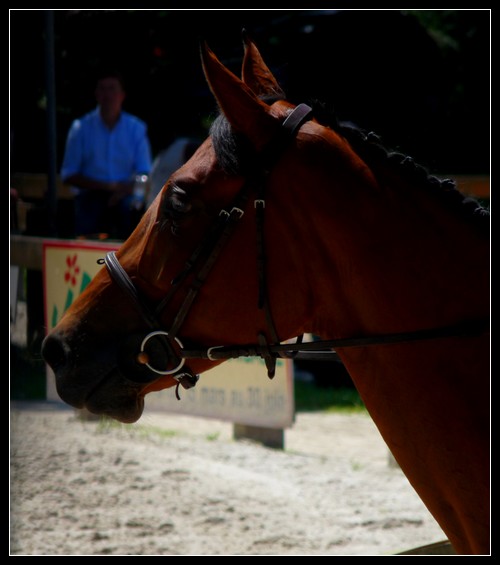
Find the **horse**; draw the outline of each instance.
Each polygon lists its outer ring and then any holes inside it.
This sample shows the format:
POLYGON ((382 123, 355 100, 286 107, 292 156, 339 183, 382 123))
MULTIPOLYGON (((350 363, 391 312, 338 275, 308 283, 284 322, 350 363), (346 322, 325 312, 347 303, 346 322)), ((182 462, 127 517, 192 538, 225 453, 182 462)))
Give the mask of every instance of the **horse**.
POLYGON ((241 78, 228 69, 204 42, 200 49, 204 75, 220 110, 207 138, 187 162, 171 175, 133 233, 115 253, 108 253, 99 272, 43 342, 42 355, 54 371, 58 394, 68 404, 130 424, 140 419, 145 395, 170 387, 193 387, 202 374, 231 357, 251 355, 263 357, 272 379, 276 358, 312 354, 314 349, 338 355, 347 369, 371 417, 408 480, 450 540, 457 554, 489 554, 490 344, 489 211, 460 193, 451 179, 439 179, 405 155, 387 150, 376 134, 326 118, 325 108, 291 104, 252 39, 245 35, 241 78), (320 337, 319 343, 300 342, 306 333, 320 337))

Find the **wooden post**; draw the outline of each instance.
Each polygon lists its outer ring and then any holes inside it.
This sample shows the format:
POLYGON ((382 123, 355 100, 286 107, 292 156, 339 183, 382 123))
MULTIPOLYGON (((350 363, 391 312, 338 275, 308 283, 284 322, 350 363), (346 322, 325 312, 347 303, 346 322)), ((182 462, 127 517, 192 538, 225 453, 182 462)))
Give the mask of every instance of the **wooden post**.
POLYGON ((284 449, 284 429, 269 428, 235 423, 233 424, 233 438, 237 440, 240 439, 249 439, 260 443, 267 447, 279 449, 284 449))

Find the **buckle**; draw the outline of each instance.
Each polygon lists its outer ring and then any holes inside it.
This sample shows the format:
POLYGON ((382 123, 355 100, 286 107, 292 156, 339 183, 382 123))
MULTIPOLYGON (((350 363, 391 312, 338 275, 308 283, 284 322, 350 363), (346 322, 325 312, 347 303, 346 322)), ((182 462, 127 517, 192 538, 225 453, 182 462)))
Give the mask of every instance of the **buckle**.
POLYGON ((219 215, 220 216, 224 216, 227 220, 233 213, 237 213, 240 219, 244 214, 244 212, 241 208, 235 207, 231 208, 231 212, 227 212, 226 210, 222 209, 220 210, 219 215))
POLYGON ((240 218, 244 215, 244 211, 240 208, 236 207, 233 207, 231 211, 231 213, 232 215, 234 211, 235 212, 239 214, 239 218, 240 218))
POLYGON ((214 347, 210 347, 207 351, 207 358, 212 361, 216 361, 218 359, 212 357, 212 353, 211 352, 215 349, 220 349, 224 347, 225 346, 212 346, 214 347))

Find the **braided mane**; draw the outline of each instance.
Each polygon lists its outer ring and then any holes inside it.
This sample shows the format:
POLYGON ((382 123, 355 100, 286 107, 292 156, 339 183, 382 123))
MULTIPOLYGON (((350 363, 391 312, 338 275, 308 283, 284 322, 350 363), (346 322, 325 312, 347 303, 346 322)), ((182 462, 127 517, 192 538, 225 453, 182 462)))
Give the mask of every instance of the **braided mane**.
MULTIPOLYGON (((332 129, 345 138, 358 155, 369 165, 384 164, 389 166, 403 178, 409 182, 417 183, 425 190, 431 190, 436 197, 440 196, 466 217, 483 229, 489 230, 490 220, 489 210, 481 205, 476 199, 465 195, 459 191, 454 180, 448 178, 440 179, 415 162, 412 157, 399 152, 390 151, 383 145, 380 137, 372 132, 367 132, 358 127, 339 121, 335 113, 326 108, 325 104, 315 100, 311 102, 314 116, 319 123, 332 129)), ((218 162, 222 169, 229 174, 247 176, 258 161, 258 155, 247 140, 233 131, 229 123, 223 114, 219 114, 211 126, 210 133, 218 162)), ((276 98, 264 101, 268 103, 276 102, 276 98)))
POLYGON ((407 181, 417 183, 424 189, 433 191, 434 195, 443 197, 449 205, 454 207, 477 224, 489 229, 489 210, 484 207, 475 199, 465 195, 459 191, 454 180, 449 178, 441 179, 429 173, 426 168, 414 161, 412 157, 399 152, 391 151, 384 146, 379 136, 373 132, 367 132, 360 128, 348 123, 339 122, 335 114, 331 111, 326 109, 323 103, 317 101, 313 102, 314 115, 321 124, 331 128, 345 138, 355 151, 368 165, 375 164, 384 164, 388 165, 403 178, 407 181))

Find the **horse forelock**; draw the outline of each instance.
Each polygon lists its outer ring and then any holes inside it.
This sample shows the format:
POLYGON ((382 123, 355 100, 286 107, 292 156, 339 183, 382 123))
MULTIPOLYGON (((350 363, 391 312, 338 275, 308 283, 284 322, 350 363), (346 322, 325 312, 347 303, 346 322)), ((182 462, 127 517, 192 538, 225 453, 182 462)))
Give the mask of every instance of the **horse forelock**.
POLYGON ((239 176, 245 176, 250 169, 252 163, 255 163, 257 155, 248 140, 243 136, 234 131, 230 124, 224 115, 220 114, 213 122, 210 129, 210 134, 217 161, 219 165, 224 171, 230 175, 239 176))
MULTIPOLYGON (((212 124, 209 132, 219 166, 228 174, 238 176, 248 176, 255 168, 258 162, 258 154, 245 136, 240 134, 234 130, 224 114, 220 113, 215 119, 212 124)), ((259 98, 269 105, 283 98, 277 94, 272 96, 262 96, 259 98)))

